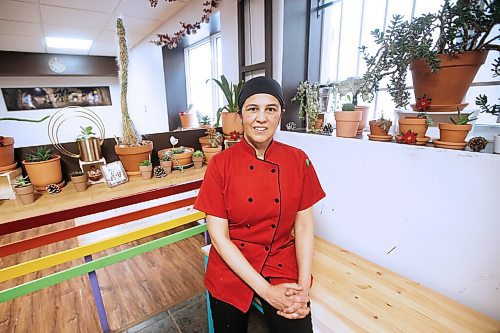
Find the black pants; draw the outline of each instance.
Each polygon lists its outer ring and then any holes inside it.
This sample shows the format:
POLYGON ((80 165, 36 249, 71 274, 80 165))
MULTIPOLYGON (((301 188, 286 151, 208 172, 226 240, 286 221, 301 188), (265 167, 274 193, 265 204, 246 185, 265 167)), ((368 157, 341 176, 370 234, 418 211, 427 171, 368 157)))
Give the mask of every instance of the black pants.
MULTIPOLYGON (((248 324, 249 312, 245 313, 231 305, 216 298, 209 294, 210 300, 210 304, 215 333, 246 333, 248 324)), ((265 319, 271 333, 313 333, 312 326, 311 313, 301 319, 288 319, 277 314, 277 310, 264 300, 260 298, 263 309, 265 319)))

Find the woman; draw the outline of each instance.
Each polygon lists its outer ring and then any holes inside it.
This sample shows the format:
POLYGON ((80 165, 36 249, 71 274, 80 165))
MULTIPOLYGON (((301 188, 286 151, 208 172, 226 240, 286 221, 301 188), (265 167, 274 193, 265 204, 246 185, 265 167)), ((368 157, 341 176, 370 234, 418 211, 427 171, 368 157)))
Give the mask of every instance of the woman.
POLYGON ((205 212, 212 243, 205 279, 205 283, 210 295, 210 302, 215 332, 247 332, 248 310, 255 294, 261 299, 265 317, 271 332, 312 332, 309 298, 314 235, 312 205, 325 196, 311 162, 303 151, 272 140, 284 111, 284 97, 280 86, 274 79, 257 76, 244 84, 239 95, 238 104, 243 123, 244 133, 242 141, 213 157, 209 165, 194 208, 205 212))

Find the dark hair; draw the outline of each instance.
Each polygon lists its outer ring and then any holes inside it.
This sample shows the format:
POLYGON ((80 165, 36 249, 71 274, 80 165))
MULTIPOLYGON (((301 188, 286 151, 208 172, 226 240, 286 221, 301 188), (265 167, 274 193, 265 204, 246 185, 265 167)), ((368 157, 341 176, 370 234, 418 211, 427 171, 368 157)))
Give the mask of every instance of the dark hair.
POLYGON ((255 77, 244 83, 240 91, 238 98, 238 111, 241 115, 241 113, 245 100, 249 98, 250 96, 261 93, 268 94, 276 97, 280 104, 282 111, 285 106, 283 93, 280 84, 272 78, 265 77, 259 76, 261 77, 255 77))

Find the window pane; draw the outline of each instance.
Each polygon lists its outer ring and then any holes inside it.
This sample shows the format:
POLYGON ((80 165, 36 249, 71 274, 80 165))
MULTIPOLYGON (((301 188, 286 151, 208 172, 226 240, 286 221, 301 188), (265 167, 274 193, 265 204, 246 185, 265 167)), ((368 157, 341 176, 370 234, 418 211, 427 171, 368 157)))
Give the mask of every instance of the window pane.
POLYGON ((187 50, 187 72, 188 98, 188 105, 192 103, 192 110, 202 115, 207 115, 211 118, 213 118, 212 104, 212 85, 208 82, 212 77, 211 49, 209 40, 205 42, 187 50))

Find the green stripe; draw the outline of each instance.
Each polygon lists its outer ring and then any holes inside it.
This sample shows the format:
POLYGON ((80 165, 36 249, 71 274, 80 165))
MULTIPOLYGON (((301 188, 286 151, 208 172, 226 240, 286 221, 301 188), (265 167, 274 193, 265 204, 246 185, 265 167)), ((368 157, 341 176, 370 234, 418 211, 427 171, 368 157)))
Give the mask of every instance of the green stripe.
POLYGON ((159 248, 196 235, 203 232, 207 231, 207 225, 203 224, 155 240, 120 252, 115 253, 81 265, 32 281, 20 285, 0 292, 0 303, 2 303, 27 294, 44 288, 96 270, 133 257, 159 248))

